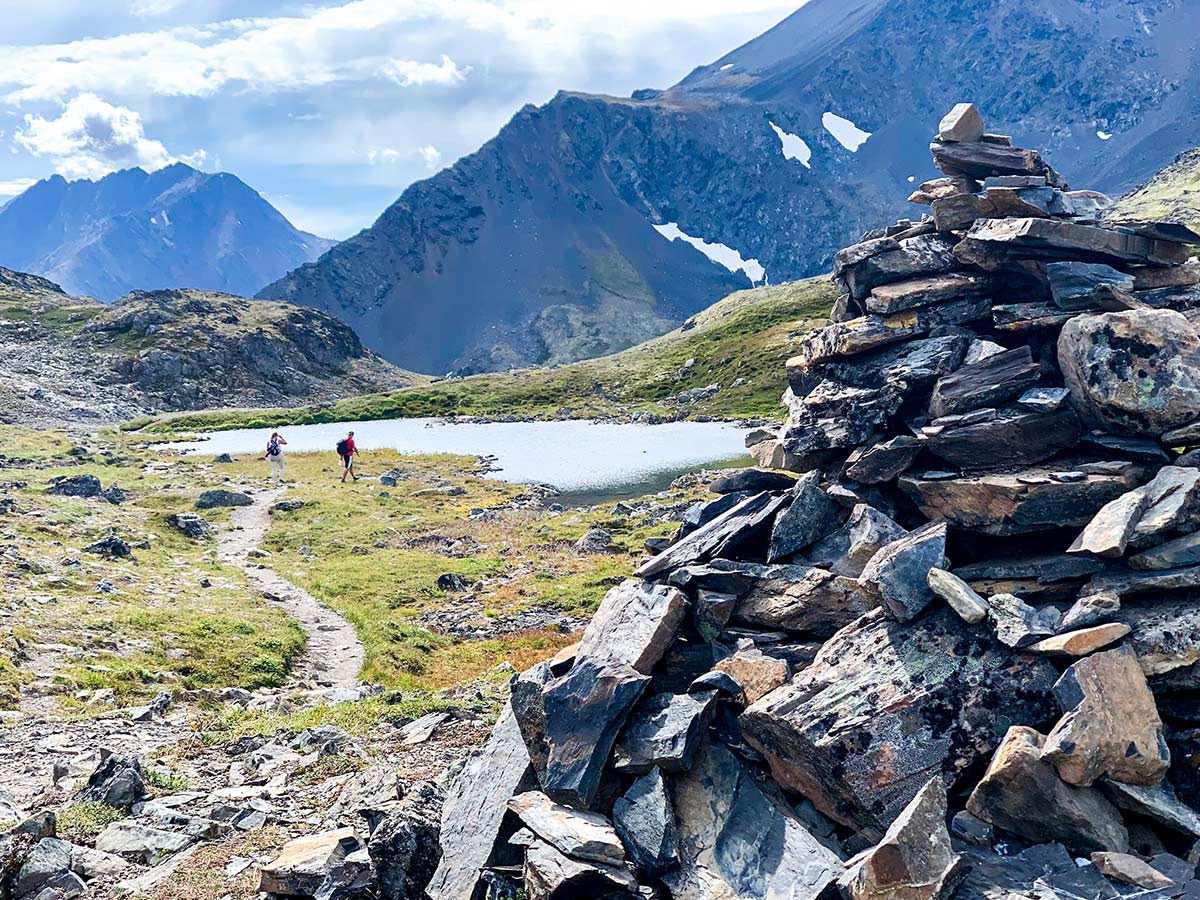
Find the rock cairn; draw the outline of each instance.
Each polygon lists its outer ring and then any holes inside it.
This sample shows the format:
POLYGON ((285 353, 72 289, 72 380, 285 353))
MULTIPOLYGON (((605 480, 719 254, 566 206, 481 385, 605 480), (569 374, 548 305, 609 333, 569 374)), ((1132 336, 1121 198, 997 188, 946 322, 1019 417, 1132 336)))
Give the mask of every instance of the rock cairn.
POLYGON ((1200 821, 1200 487, 1200 431, 1199 267, 1188 259, 1200 236, 1177 224, 1106 221, 1111 202, 1093 191, 1072 191, 1038 153, 987 132, 975 107, 963 104, 946 116, 930 149, 945 177, 923 184, 911 199, 933 212, 871 233, 836 255, 833 277, 841 293, 829 326, 801 336, 788 367, 787 423, 751 436, 759 459, 803 475, 757 468, 725 475, 712 485, 719 498, 692 508, 676 539, 606 596, 579 644, 520 675, 493 735, 450 786, 441 817, 441 861, 426 890, 433 900, 512 897, 549 898, 814 899, 838 891, 851 900, 1038 897, 1200 897, 1195 871, 1200 821))

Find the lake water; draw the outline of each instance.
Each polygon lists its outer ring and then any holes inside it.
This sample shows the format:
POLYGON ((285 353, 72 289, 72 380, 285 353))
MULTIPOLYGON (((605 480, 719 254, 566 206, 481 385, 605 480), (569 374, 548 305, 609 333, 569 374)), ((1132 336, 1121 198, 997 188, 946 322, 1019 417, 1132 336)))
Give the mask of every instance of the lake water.
MULTIPOLYGON (((353 429, 358 447, 367 453, 360 462, 364 472, 371 472, 370 449, 391 448, 405 454, 447 453, 496 457, 494 477, 511 482, 547 484, 565 494, 564 500, 577 503, 636 496, 662 489, 681 473, 745 458, 744 430, 731 424, 684 422, 655 425, 619 424, 573 421, 461 424, 435 419, 396 419, 297 426, 281 429, 289 452, 328 451, 332 456, 338 440, 353 429)), ((208 433, 200 440, 168 445, 190 453, 246 455, 262 453, 271 429, 243 429, 208 433)))

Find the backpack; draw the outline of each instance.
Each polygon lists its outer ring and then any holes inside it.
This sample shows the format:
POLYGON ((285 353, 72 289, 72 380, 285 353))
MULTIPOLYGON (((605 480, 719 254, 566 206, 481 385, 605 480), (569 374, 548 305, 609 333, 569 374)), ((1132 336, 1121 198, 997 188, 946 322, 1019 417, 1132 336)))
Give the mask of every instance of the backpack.
POLYGON ((280 455, 281 451, 279 442, 275 440, 270 440, 268 444, 267 451, 267 456, 275 456, 280 455))
POLYGON ((347 455, 349 447, 347 438, 342 438, 336 446, 336 450, 339 455, 343 457, 347 455))

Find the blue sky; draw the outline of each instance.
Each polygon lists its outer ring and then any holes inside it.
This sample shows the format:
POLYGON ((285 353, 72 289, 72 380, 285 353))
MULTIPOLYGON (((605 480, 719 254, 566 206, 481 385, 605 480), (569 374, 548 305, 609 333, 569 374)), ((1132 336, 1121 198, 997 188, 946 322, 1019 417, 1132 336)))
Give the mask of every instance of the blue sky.
POLYGON ((205 170, 233 172, 255 187, 300 227, 340 239, 369 224, 410 183, 428 176, 488 140, 524 102, 544 103, 558 88, 625 95, 640 87, 663 87, 763 31, 801 5, 801 0, 354 0, 300 3, 285 0, 125 0, 0 0, 0 203, 32 181, 58 172, 69 178, 92 177, 133 165, 152 168, 180 159, 205 170))

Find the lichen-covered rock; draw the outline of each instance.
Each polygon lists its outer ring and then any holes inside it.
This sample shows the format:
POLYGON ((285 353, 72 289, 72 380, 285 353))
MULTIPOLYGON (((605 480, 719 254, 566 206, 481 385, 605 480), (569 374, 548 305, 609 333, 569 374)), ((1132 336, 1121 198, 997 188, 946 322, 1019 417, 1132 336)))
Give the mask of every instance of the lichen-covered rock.
POLYGON ((886 828, 935 774, 952 785, 961 774, 990 756, 996 745, 995 721, 1001 717, 1014 721, 1042 721, 1054 713, 1051 691, 1058 672, 1044 658, 1011 652, 979 630, 967 626, 949 609, 941 609, 910 623, 897 623, 876 610, 839 632, 825 644, 812 665, 743 713, 739 721, 747 738, 766 757, 778 782, 810 799, 827 815, 852 826, 886 828))
POLYGON ((1075 317, 1063 327, 1058 344, 1058 361, 1074 405, 1086 422, 1094 427, 1126 434, 1157 436, 1194 420, 1200 407, 1200 338, 1192 321, 1181 313, 1170 310, 1143 309, 1075 317))

